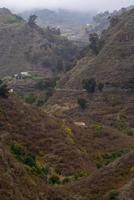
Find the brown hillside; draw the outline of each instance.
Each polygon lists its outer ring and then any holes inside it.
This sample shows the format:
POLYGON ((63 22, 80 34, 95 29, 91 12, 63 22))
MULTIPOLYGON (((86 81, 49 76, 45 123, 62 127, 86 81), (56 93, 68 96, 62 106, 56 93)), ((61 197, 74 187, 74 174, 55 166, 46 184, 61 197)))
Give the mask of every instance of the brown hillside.
MULTIPOLYGON (((46 115, 45 113, 33 107, 26 105, 19 101, 14 97, 9 97, 9 99, 0 99, 0 156, 1 154, 0 168, 2 173, 0 173, 1 187, 0 191, 2 200, 8 200, 14 198, 16 195, 16 200, 24 199, 25 200, 31 195, 34 200, 36 195, 38 198, 41 194, 45 199, 48 191, 48 196, 54 194, 53 200, 61 193, 60 187, 56 188, 48 182, 53 173, 57 175, 62 182, 65 178, 70 179, 69 184, 74 184, 83 177, 89 176, 97 170, 98 166, 105 166, 106 161, 99 158, 109 152, 109 156, 116 155, 116 158, 122 156, 133 149, 134 140, 133 140, 132 136, 123 135, 121 132, 111 128, 105 127, 102 130, 101 135, 92 127, 83 128, 77 126, 70 120, 57 119, 51 116, 46 115), (47 177, 42 170, 48 166, 49 168, 49 174, 47 177), (52 189, 54 193, 49 193, 52 189)), ((63 189, 63 197, 69 198, 69 195, 63 189)), ((79 194, 83 195, 83 191, 79 194)), ((107 161, 112 163, 112 160, 107 161)))
POLYGON ((36 70, 48 71, 52 72, 52 71, 56 72, 59 70, 66 70, 69 64, 71 64, 77 51, 75 46, 65 38, 60 36, 53 32, 49 28, 44 30, 38 27, 36 24, 30 25, 23 20, 18 16, 14 15, 6 9, 1 9, 0 12, 0 58, 1 56, 0 63, 0 78, 8 75, 12 75, 19 72, 23 71, 36 70))
POLYGON ((61 81, 61 85, 59 84, 62 87, 79 88, 83 85, 81 84, 83 79, 94 78, 99 82, 108 83, 116 85, 120 87, 122 87, 126 86, 129 82, 133 80, 134 74, 134 69, 133 71, 134 63, 133 64, 134 56, 134 9, 132 9, 132 10, 118 17, 118 21, 114 25, 110 26, 108 30, 104 32, 102 36, 102 40, 104 41, 104 45, 102 49, 99 54, 93 59, 92 59, 88 56, 86 56, 83 60, 79 61, 75 68, 72 69, 61 81))

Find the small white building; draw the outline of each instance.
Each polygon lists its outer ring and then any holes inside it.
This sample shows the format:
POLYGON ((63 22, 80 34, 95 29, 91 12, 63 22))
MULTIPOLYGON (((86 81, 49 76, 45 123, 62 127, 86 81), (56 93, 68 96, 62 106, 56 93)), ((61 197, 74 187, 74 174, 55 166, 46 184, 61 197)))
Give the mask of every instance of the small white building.
POLYGON ((15 78, 18 79, 24 79, 31 76, 29 73, 30 72, 21 72, 19 73, 14 75, 15 78))

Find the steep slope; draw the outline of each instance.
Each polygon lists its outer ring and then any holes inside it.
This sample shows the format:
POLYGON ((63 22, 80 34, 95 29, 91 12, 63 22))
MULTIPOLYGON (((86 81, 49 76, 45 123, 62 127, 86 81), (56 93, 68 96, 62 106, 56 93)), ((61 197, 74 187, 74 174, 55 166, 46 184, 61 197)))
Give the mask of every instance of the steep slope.
MULTIPOLYGON (((42 199, 55 199, 60 195, 61 195, 60 199, 72 199, 76 194, 83 195, 83 190, 79 192, 75 191, 75 183, 78 190, 77 181, 84 178, 96 173, 100 167, 103 169, 103 167, 121 156, 125 155, 133 149, 134 139, 132 136, 123 135, 120 131, 110 128, 104 126, 100 134, 92 126, 87 126, 86 128, 77 126, 69 118, 62 119, 49 116, 40 110, 20 102, 15 96, 11 96, 7 99, 0 98, 0 154, 1 158, 0 163, 0 175, 1 185, 0 192, 2 200, 7 200, 15 198, 18 200, 22 199, 23 200, 39 198, 42 199), (73 184, 74 195, 71 194, 72 189, 68 189, 70 193, 66 192, 66 183, 71 186, 73 184), (63 186, 65 190, 61 190, 63 186), (107 155, 110 158, 107 160, 107 155), (56 182, 57 187, 54 186, 56 182)), ((103 184, 107 186, 107 181, 103 184)))
POLYGON ((58 71, 59 67, 62 70, 67 68, 70 63, 72 63, 77 51, 76 47, 70 42, 66 38, 62 37, 55 32, 49 29, 44 30, 40 28, 34 23, 31 25, 27 23, 19 17, 13 14, 6 9, 1 9, 0 12, 0 58, 1 56, 0 65, 0 77, 14 74, 22 71, 33 70, 39 70, 52 72, 58 71))
POLYGON ((133 174, 131 174, 131 168, 133 167, 134 163, 134 152, 132 152, 118 160, 104 168, 99 171, 95 173, 90 177, 80 181, 80 182, 73 185, 69 188, 68 187, 69 191, 79 194, 85 198, 94 200, 103 199, 107 200, 112 199, 118 200, 118 196, 120 200, 127 199, 132 199, 134 198, 133 193, 130 188, 134 185, 133 184, 133 180, 130 184, 130 187, 128 186, 129 190, 127 194, 123 196, 119 194, 122 188, 128 181, 133 179, 133 174))
POLYGON ((111 12, 107 11, 100 13, 99 13, 95 16, 94 16, 91 24, 88 24, 87 28, 86 26, 86 31, 89 33, 98 32, 96 33, 100 34, 109 27, 110 23, 110 19, 115 16, 119 16, 124 13, 134 8, 133 4, 132 6, 127 7, 125 8, 121 8, 121 9, 117 11, 118 10, 114 10, 111 14, 111 12))
POLYGON ((87 55, 83 60, 79 61, 75 68, 73 68, 67 76, 64 77, 66 78, 61 81, 63 81, 61 85, 65 82, 65 87, 75 88, 77 87, 81 88, 82 84, 82 80, 85 79, 95 78, 97 82, 102 82, 106 84, 113 85, 116 87, 126 87, 130 85, 131 83, 133 86, 134 69, 133 71, 134 62, 133 64, 134 56, 134 23, 133 25, 134 19, 134 9, 132 9, 132 10, 126 13, 125 13, 116 19, 116 23, 112 24, 108 30, 104 32, 101 39, 103 40, 104 44, 104 45, 99 54, 93 59, 89 59, 87 55))

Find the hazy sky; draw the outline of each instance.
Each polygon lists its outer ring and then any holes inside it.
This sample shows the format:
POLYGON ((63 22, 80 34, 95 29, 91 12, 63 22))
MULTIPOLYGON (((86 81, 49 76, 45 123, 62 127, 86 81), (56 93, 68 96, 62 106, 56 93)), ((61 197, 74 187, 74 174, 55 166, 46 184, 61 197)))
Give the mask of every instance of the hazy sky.
POLYGON ((134 5, 134 0, 0 0, 0 7, 7 7, 16 10, 16 9, 20 11, 21 10, 29 9, 34 8, 62 8, 80 10, 84 11, 85 10, 87 11, 92 9, 95 10, 99 11, 106 10, 111 10, 118 9, 122 7, 125 7, 130 5, 134 5))

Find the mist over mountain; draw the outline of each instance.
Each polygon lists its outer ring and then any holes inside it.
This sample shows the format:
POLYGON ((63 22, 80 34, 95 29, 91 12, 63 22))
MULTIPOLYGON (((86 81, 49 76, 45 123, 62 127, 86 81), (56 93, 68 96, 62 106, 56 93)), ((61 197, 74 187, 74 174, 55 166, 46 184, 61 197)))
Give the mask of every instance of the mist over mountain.
POLYGON ((41 9, 45 8, 54 9, 59 9, 57 8, 73 10, 84 11, 96 10, 100 12, 100 11, 109 10, 111 11, 115 9, 119 9, 122 7, 124 7, 134 4, 134 0, 117 0, 119 1, 114 0, 110 1, 104 0, 95 0, 94 1, 86 0, 81 1, 81 0, 59 0, 44 0, 40 1, 36 0, 23 1, 13 0, 2 0, 1 2, 1 6, 9 7, 11 9, 22 11, 30 9, 38 8, 41 9))

